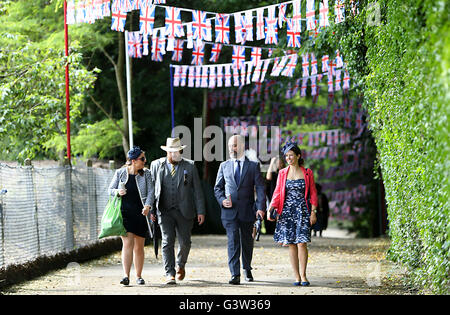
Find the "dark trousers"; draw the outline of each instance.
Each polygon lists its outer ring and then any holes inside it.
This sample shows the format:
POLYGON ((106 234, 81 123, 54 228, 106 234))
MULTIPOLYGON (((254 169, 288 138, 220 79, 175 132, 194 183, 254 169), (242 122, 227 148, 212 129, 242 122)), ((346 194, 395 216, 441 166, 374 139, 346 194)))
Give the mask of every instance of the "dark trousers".
POLYGON ((222 223, 226 231, 228 242, 228 264, 232 276, 236 276, 240 275, 240 262, 241 250, 242 252, 242 267, 246 270, 251 270, 251 263, 253 251, 253 239, 252 234, 254 222, 243 222, 237 219, 233 220, 222 220, 222 223))

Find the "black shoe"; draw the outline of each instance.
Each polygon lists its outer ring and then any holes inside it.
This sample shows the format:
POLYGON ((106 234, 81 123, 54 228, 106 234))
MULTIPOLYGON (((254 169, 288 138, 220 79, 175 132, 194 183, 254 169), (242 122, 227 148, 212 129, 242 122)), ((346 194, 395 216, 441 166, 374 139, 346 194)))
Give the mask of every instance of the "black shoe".
POLYGON ((129 285, 129 279, 128 277, 124 277, 120 282, 120 284, 127 286, 129 285))
POLYGON ((230 279, 229 284, 238 285, 240 284, 240 276, 232 276, 231 281, 230 279))
POLYGON ((139 285, 144 285, 145 283, 145 282, 143 278, 137 278, 136 283, 139 285))
POLYGON ((253 282, 254 280, 254 279, 250 270, 244 270, 245 278, 246 281, 249 282, 253 282))

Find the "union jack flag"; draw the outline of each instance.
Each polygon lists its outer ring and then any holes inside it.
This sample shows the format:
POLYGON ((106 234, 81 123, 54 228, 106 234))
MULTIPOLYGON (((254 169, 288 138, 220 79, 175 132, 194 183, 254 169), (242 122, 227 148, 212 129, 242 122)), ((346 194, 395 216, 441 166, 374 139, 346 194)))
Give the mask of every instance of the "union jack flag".
POLYGON ((341 71, 343 70, 336 70, 335 83, 335 91, 340 91, 341 89, 341 71))
POLYGON ((344 90, 348 90, 350 87, 350 78, 348 70, 346 69, 344 72, 343 84, 343 88, 344 90))
POLYGON ((223 71, 223 67, 222 65, 218 65, 217 68, 217 87, 222 87, 223 85, 223 76, 224 78, 223 71))
POLYGON ((257 13, 256 33, 257 40, 260 40, 265 38, 265 26, 264 13, 264 9, 259 9, 258 8, 257 13))
POLYGON ((278 35, 277 20, 275 16, 275 6, 272 6, 268 8, 268 16, 269 17, 265 18, 266 24, 266 38, 265 43, 268 44, 278 44, 278 35))
POLYGON ((229 22, 230 16, 228 15, 219 15, 216 17, 215 34, 216 38, 215 41, 220 43, 229 44, 230 42, 230 29, 229 22))
POLYGON ((143 4, 146 2, 143 2, 140 11, 140 33, 146 35, 152 35, 155 19, 155 6, 153 5, 147 5, 143 4))
POLYGON ((126 24, 127 13, 122 11, 121 10, 120 5, 119 7, 118 2, 117 0, 117 5, 113 5, 112 10, 112 22, 111 29, 117 31, 124 32, 125 22, 126 24))
POLYGON ((329 57, 328 55, 324 55, 323 57, 322 55, 322 73, 328 72, 329 70, 329 57))
POLYGON ((345 11, 344 2, 341 0, 336 0, 335 7, 335 23, 337 24, 345 21, 345 11))
POLYGON ((202 67, 200 66, 195 66, 196 70, 195 71, 195 85, 197 88, 201 87, 202 70, 202 67))
POLYGON ((127 40, 128 46, 128 53, 129 57, 136 58, 142 58, 142 35, 139 34, 139 32, 129 32, 128 35, 128 42, 127 40))
POLYGON ((319 5, 319 26, 321 27, 325 27, 330 26, 329 22, 328 13, 329 13, 328 0, 323 0, 319 5))
POLYGON ((209 84, 208 88, 213 89, 216 87, 216 80, 217 82, 216 75, 216 66, 209 66, 209 84))
POLYGON ((307 96, 306 95, 306 92, 308 77, 303 77, 302 81, 301 90, 300 96, 303 97, 307 96))
POLYGON ((188 66, 182 65, 181 67, 181 71, 180 86, 182 87, 186 86, 186 82, 187 72, 188 66))
POLYGON ((161 62, 163 61, 163 54, 161 50, 163 44, 164 46, 165 44, 165 40, 162 38, 158 38, 157 36, 153 36, 152 39, 152 58, 150 58, 154 61, 161 62))
POLYGON ((180 37, 184 36, 184 32, 181 21, 181 11, 179 8, 171 7, 166 8, 165 22, 166 26, 165 31, 165 35, 168 37, 180 37))
POLYGON ((289 47, 293 47, 300 48, 301 46, 301 36, 300 32, 297 32, 294 30, 293 23, 292 19, 287 19, 287 37, 288 41, 287 46, 289 47))
POLYGON ((195 87, 195 70, 196 70, 194 66, 189 66, 188 69, 189 69, 188 82, 188 87, 192 88, 195 87))
POLYGON ((265 76, 266 74, 271 61, 271 59, 266 59, 265 61, 264 59, 264 64, 261 72, 261 76, 260 77, 259 82, 263 82, 265 78, 265 76))
POLYGON ((253 65, 255 65, 261 60, 262 54, 262 48, 253 47, 251 51, 251 61, 253 65))
POLYGON ((111 6, 110 0, 103 0, 102 7, 102 11, 103 17, 106 17, 111 15, 111 9, 110 4, 111 6))
POLYGON ((212 62, 216 63, 218 61, 222 47, 224 45, 220 44, 214 44, 212 47, 211 52, 211 56, 209 61, 212 62))
POLYGON ((312 76, 311 79, 311 95, 314 96, 317 94, 317 87, 316 82, 317 76, 312 76))
POLYGON ((253 41, 253 11, 249 11, 251 10, 245 12, 245 18, 244 16, 245 24, 246 40, 253 41))
POLYGON ((85 21, 85 2, 83 1, 79 1, 77 2, 76 11, 76 22, 79 23, 84 23, 85 21))
POLYGON ((194 44, 194 48, 192 52, 192 60, 191 64, 197 65, 201 65, 203 64, 204 54, 204 50, 205 46, 202 44, 198 44, 198 42, 195 42, 194 44))
POLYGON ((235 33, 235 39, 236 43, 245 43, 246 40, 245 35, 245 21, 243 21, 243 16, 242 18, 241 13, 237 12, 239 13, 234 13, 235 33))
POLYGON ((279 4, 278 9, 279 9, 278 18, 278 22, 279 28, 282 28, 283 26, 283 22, 286 21, 287 21, 286 14, 287 4, 279 4))
POLYGON ((302 77, 309 77, 309 54, 307 53, 303 55, 302 56, 302 77))
POLYGON ((297 63, 298 59, 298 55, 296 54, 292 54, 294 55, 287 56, 288 61, 286 65, 286 67, 281 74, 281 75, 291 77, 293 77, 294 73, 297 63))
POLYGON ((336 68, 340 68, 344 66, 343 61, 339 51, 338 49, 336 52, 335 64, 336 68))
POLYGON ((287 62, 287 56, 284 56, 280 59, 279 57, 275 58, 274 65, 272 69, 271 76, 279 76, 281 72, 285 66, 287 62))
POLYGON ((200 68, 202 69, 201 76, 201 83, 200 87, 205 88, 209 87, 208 86, 208 66, 201 66, 200 68))
POLYGON ((172 66, 174 70, 173 77, 173 85, 174 87, 178 87, 180 86, 181 70, 181 66, 177 65, 174 65, 172 66))
POLYGON ((317 60, 314 54, 315 53, 311 53, 311 75, 316 75, 318 73, 317 66, 317 60))
POLYGON ((258 82, 260 77, 261 72, 263 63, 260 59, 259 62, 258 60, 255 66, 255 69, 253 73, 252 82, 258 82))
POLYGON ((301 32, 301 17, 302 19, 301 12, 301 0, 297 0, 293 2, 293 12, 292 16, 293 28, 296 32, 301 32))
POLYGON ((197 11, 193 11, 192 15, 193 19, 192 25, 193 31, 193 39, 202 40, 206 40, 207 34, 206 13, 201 11, 195 10, 197 11))
POLYGON ((307 0, 306 7, 306 18, 307 30, 314 30, 315 28, 315 1, 313 0, 307 0))
POLYGON ((225 80, 225 87, 231 87, 231 64, 226 64, 225 66, 224 64, 225 72, 224 76, 225 80))
POLYGON ((177 39, 175 42, 175 44, 172 57, 172 61, 180 62, 182 61, 182 57, 184 42, 184 40, 177 39))
POLYGON ((241 69, 244 65, 245 59, 245 47, 237 46, 233 46, 233 50, 232 59, 233 68, 236 68, 237 70, 241 69))

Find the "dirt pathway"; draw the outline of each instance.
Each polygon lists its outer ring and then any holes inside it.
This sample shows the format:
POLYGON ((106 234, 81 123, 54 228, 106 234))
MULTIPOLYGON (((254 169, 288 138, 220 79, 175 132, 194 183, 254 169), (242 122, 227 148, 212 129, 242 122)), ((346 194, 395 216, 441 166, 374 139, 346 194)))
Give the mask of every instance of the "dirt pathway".
POLYGON ((386 238, 376 239, 355 239, 338 230, 325 231, 322 238, 314 237, 309 245, 308 278, 311 283, 311 287, 294 287, 292 284, 294 280, 289 262, 288 249, 277 245, 273 242, 272 236, 262 235, 260 241, 255 243, 254 255, 252 265, 255 282, 249 283, 242 280, 241 285, 235 286, 227 284, 230 276, 227 264, 226 235, 210 235, 194 236, 192 240, 192 248, 186 268, 186 278, 175 286, 163 284, 165 279, 161 256, 155 259, 152 246, 146 246, 146 258, 143 275, 147 285, 141 286, 135 285, 135 275, 132 268, 130 287, 123 287, 119 284, 122 274, 120 252, 82 264, 70 263, 66 268, 52 272, 34 280, 9 288, 4 294, 35 294, 42 295, 53 294, 57 295, 78 294, 107 294, 168 295, 173 294, 212 295, 255 295, 328 294, 332 295, 359 294, 409 294, 400 284, 403 271, 384 258, 390 241, 386 238))

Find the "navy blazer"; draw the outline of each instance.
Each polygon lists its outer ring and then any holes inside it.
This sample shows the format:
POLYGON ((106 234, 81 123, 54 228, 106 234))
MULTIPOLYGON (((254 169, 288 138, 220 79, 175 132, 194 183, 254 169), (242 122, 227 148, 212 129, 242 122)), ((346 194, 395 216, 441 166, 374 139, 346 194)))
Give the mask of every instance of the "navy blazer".
POLYGON ((241 221, 248 222, 252 222, 256 220, 256 211, 259 210, 265 211, 265 196, 264 181, 261 174, 259 163, 250 161, 246 157, 243 165, 242 174, 240 178, 240 183, 235 183, 233 160, 230 159, 221 163, 218 172, 214 189, 215 196, 222 210, 221 215, 221 220, 233 220, 237 218, 241 221), (224 208, 222 202, 229 195, 231 195, 232 204, 232 208, 224 208), (255 191, 256 193, 256 202, 255 199, 255 191))

